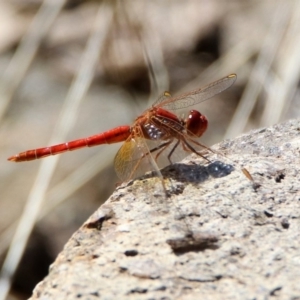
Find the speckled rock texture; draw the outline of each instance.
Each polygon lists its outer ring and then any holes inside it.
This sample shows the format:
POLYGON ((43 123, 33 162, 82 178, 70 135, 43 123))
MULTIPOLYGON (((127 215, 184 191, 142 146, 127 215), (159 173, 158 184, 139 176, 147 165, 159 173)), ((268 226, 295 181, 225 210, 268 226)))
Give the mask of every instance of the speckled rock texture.
POLYGON ((220 154, 207 153, 208 160, 224 162, 211 164, 193 155, 178 164, 167 167, 162 172, 167 195, 159 178, 150 174, 121 186, 113 194, 70 239, 51 267, 48 276, 36 286, 31 299, 203 299, 300 299, 300 121, 294 120, 272 127, 256 130, 232 140, 225 141, 212 148, 220 154), (254 180, 249 180, 240 169, 246 167, 254 180))

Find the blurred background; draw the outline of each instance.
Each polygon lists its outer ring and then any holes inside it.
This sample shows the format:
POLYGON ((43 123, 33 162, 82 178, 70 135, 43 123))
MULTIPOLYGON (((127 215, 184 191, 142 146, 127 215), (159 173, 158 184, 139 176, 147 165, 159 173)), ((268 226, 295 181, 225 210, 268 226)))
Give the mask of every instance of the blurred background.
POLYGON ((201 87, 231 73, 236 73, 238 78, 232 88, 194 108, 206 115, 209 121, 209 128, 200 141, 209 146, 226 138, 232 138, 251 129, 267 126, 299 116, 300 106, 299 88, 300 58, 300 2, 296 0, 268 1, 175 0, 165 1, 144 1, 130 0, 124 1, 42 0, 12 0, 0 2, 0 115, 1 119, 0 136, 1 142, 0 197, 0 253, 3 266, 0 276, 0 293, 4 295, 12 283, 8 299, 25 299, 30 296, 33 288, 47 274, 49 266, 75 230, 109 197, 118 181, 113 168, 113 158, 120 145, 108 145, 84 149, 41 160, 17 164, 6 161, 7 157, 23 151, 93 135, 120 125, 129 125, 167 89, 174 95, 201 87), (19 261, 19 257, 23 257, 12 282, 10 280, 19 261), (19 240, 24 237, 25 253, 19 240), (27 235, 30 242, 25 243, 27 235))

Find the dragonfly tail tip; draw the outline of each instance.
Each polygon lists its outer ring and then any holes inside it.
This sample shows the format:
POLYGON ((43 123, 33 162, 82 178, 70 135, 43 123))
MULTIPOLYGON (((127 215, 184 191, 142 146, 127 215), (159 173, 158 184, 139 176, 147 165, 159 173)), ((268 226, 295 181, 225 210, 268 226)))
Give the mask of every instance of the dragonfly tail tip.
POLYGON ((17 162, 17 156, 12 156, 7 159, 8 161, 12 161, 17 162))

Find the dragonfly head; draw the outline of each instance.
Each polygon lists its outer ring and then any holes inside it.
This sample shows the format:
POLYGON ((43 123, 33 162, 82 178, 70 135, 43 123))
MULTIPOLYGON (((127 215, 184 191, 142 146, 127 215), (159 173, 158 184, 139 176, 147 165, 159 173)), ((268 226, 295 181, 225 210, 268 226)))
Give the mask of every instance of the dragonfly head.
POLYGON ((208 124, 206 117, 196 110, 191 110, 187 119, 186 124, 186 129, 188 134, 192 136, 196 136, 198 137, 202 136, 205 131, 206 131, 208 124))

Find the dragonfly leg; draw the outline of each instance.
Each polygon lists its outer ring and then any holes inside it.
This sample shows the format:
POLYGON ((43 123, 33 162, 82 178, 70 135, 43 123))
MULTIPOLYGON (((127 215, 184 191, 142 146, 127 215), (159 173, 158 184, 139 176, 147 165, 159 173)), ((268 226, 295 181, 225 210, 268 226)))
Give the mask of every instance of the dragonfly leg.
MULTIPOLYGON (((173 141, 173 139, 172 139, 150 150, 149 152, 152 153, 156 151, 161 150, 156 154, 155 159, 156 162, 159 156, 173 141)), ((171 156, 178 145, 179 144, 179 140, 174 146, 168 155, 169 156, 167 156, 170 163, 172 165, 171 156)), ((144 154, 142 158, 143 158, 147 155, 149 155, 149 153, 145 154, 144 154)))
MULTIPOLYGON (((184 139, 183 141, 182 139, 183 147, 184 149, 188 151, 190 151, 201 157, 209 162, 211 162, 210 160, 205 157, 205 156, 198 152, 184 139)), ((199 146, 200 146, 208 150, 212 151, 212 150, 205 146, 203 146, 203 145, 192 140, 191 141, 193 142, 199 146)))
MULTIPOLYGON (((155 159, 156 160, 157 160, 159 156, 173 141, 173 139, 172 139, 168 141, 155 148, 150 150, 150 152, 156 151, 159 150, 161 150, 156 154, 155 159)), ((172 155, 174 151, 177 147, 179 143, 179 140, 178 140, 170 152, 167 157, 171 165, 172 164, 173 164, 171 160, 171 155, 172 155)))
POLYGON ((155 158, 156 161, 158 157, 162 152, 163 151, 164 151, 167 146, 168 148, 169 144, 173 141, 171 140, 172 141, 168 141, 162 144, 157 147, 154 148, 150 150, 150 153, 160 150, 156 155, 155 158))
POLYGON ((171 157, 178 145, 179 145, 180 141, 181 140, 177 140, 177 141, 168 155, 168 159, 170 163, 171 164, 172 164, 171 157))
MULTIPOLYGON (((133 175, 138 168, 143 158, 144 158, 154 152, 160 150, 159 153, 157 153, 155 157, 155 161, 156 161, 158 157, 166 147, 168 147, 172 140, 170 140, 154 148, 149 150, 149 152, 143 154, 141 157, 132 169, 132 170, 128 178, 128 179, 132 178, 133 175)), ((167 190, 165 186, 164 182, 162 182, 164 190, 166 193, 167 195, 167 190)))
POLYGON ((198 146, 199 146, 205 149, 206 150, 207 150, 213 153, 217 153, 215 151, 208 147, 198 142, 191 139, 190 141, 198 146))

